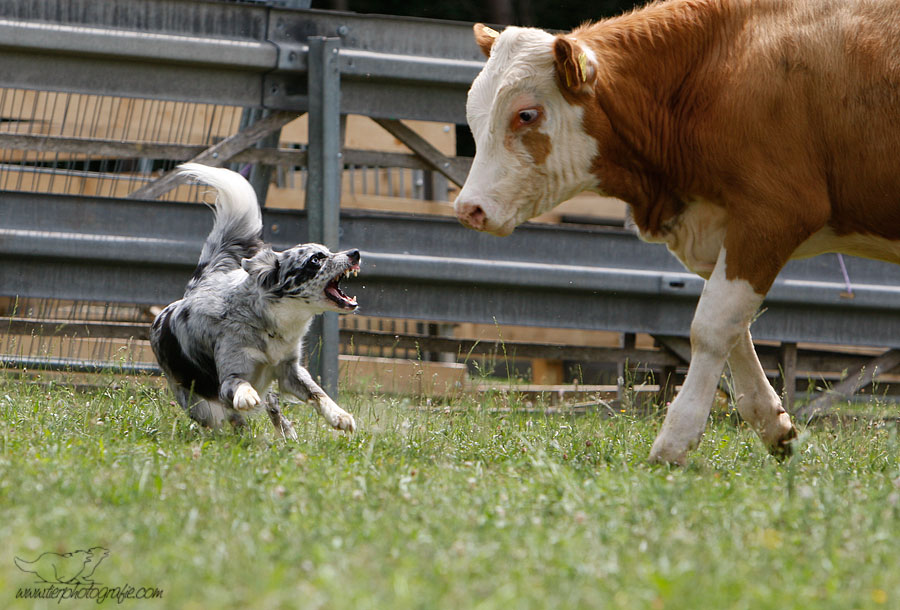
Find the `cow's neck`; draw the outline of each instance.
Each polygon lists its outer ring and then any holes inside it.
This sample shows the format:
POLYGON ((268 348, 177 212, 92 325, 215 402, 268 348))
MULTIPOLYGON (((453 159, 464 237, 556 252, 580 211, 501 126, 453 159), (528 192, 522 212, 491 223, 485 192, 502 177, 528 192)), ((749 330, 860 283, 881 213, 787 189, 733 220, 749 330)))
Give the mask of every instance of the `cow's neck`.
POLYGON ((696 91, 705 95, 715 90, 698 84, 705 76, 704 69, 711 54, 725 52, 736 21, 718 2, 699 4, 685 1, 661 4, 598 23, 574 34, 595 51, 600 69, 594 100, 610 123, 619 140, 601 155, 603 161, 596 170, 606 191, 632 204, 634 219, 643 234, 658 234, 669 220, 683 209, 684 201, 702 194, 694 191, 696 165, 681 162, 684 155, 692 149, 692 116, 700 113, 711 100, 698 97, 696 91), (615 158, 616 167, 602 166, 615 158))
POLYGON ((612 122, 614 128, 636 151, 661 168, 666 165, 668 148, 677 143, 674 139, 690 135, 673 131, 676 125, 689 125, 691 115, 702 110, 710 99, 698 99, 697 92, 708 92, 708 87, 697 86, 705 77, 710 57, 727 51, 736 22, 718 2, 699 4, 686 1, 660 4, 596 24, 590 37, 597 54, 602 77, 598 79, 597 100, 612 122))

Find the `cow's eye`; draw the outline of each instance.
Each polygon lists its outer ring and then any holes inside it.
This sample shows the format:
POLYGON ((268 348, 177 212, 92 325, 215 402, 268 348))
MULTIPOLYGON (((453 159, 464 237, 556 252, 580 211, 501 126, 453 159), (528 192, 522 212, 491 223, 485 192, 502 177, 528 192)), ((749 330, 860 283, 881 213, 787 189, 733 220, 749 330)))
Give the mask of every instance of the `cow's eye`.
POLYGON ((520 125, 527 125, 533 123, 538 119, 539 115, 538 109, 532 108, 528 109, 520 110, 517 115, 518 121, 520 125))

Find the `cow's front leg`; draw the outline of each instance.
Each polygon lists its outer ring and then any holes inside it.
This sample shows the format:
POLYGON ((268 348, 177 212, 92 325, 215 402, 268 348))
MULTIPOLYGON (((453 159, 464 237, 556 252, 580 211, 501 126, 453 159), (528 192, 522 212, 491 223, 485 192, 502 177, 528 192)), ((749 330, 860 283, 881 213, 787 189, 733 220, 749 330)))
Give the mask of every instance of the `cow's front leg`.
POLYGON ((714 269, 702 292, 691 326, 691 360, 686 378, 681 390, 669 407, 661 431, 653 445, 650 454, 650 462, 684 464, 688 451, 696 447, 701 438, 727 357, 742 335, 748 332, 750 322, 765 296, 757 293, 748 281, 741 279, 726 279, 726 251, 722 248, 714 269))
POLYGON ((791 418, 783 407, 781 401, 769 382, 759 361, 748 329, 738 340, 728 358, 731 368, 734 384, 736 407, 742 418, 752 426, 772 454, 779 458, 787 457, 792 451, 791 441, 797 437, 797 432, 791 422, 791 418))
POLYGON ((355 431, 355 421, 352 415, 339 407, 315 382, 307 370, 294 361, 290 361, 282 364, 279 371, 279 384, 281 389, 292 394, 303 401, 311 400, 315 409, 334 428, 351 432, 355 431))

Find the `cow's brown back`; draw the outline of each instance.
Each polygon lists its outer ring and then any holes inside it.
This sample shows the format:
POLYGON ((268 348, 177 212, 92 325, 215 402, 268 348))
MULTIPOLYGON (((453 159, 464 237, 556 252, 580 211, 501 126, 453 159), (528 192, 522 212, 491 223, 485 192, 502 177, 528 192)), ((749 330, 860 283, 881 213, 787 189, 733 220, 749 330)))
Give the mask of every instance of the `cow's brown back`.
POLYGON ((836 2, 820 0, 763 2, 747 1, 678 1, 664 3, 572 32, 574 38, 596 50, 602 73, 597 85, 597 111, 587 113, 586 128, 597 134, 601 149, 595 168, 608 191, 632 203, 639 227, 648 234, 660 233, 687 201, 697 197, 727 207, 729 218, 748 225, 792 222, 813 230, 824 223, 838 236, 856 233, 900 240, 900 175, 897 158, 900 142, 900 6, 897 0, 836 2))

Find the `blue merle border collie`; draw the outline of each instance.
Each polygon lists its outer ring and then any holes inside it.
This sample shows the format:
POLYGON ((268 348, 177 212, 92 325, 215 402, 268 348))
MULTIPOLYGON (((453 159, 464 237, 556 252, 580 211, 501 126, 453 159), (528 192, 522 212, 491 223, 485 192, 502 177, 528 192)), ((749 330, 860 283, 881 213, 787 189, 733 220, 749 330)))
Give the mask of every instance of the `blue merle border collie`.
POLYGON ((262 220, 255 193, 250 185, 239 173, 192 163, 179 166, 180 173, 216 188, 215 223, 203 246, 199 262, 182 299, 167 306, 153 321, 150 337, 152 348, 178 402, 197 423, 218 429, 226 419, 237 428, 245 425, 244 416, 265 410, 276 429, 287 438, 297 439, 292 423, 282 415, 277 396, 267 390, 276 379, 281 392, 311 403, 333 428, 354 432, 354 417, 339 407, 315 382, 301 363, 303 338, 314 316, 325 311, 353 312, 358 308, 355 298, 345 295, 338 284, 342 278, 359 272, 360 254, 357 249, 333 253, 320 244, 302 244, 278 253, 262 241, 262 220))

